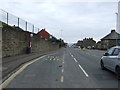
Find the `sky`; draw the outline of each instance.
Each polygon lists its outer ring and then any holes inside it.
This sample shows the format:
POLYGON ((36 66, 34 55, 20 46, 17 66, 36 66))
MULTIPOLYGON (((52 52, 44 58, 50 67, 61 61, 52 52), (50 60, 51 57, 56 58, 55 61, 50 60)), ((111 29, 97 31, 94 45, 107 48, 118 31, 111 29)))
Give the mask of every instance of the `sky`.
POLYGON ((0 9, 4 10, 29 22, 33 24, 40 29, 44 28, 51 34, 59 39, 60 38, 64 39, 65 42, 70 43, 75 43, 79 40, 81 40, 85 38, 92 38, 97 41, 98 41, 102 38, 109 33, 110 33, 111 29, 115 29, 116 27, 116 14, 114 13, 118 12, 118 0, 109 0, 94 0, 90 1, 86 0, 85 1, 79 0, 55 0, 43 0, 45 1, 39 0, 0 0, 0 9))

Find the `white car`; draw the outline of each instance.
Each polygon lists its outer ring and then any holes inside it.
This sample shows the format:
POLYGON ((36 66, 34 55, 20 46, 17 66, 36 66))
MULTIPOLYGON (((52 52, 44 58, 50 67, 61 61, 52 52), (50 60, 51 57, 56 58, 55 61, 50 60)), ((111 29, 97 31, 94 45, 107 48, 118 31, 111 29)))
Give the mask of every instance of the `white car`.
POLYGON ((101 69, 104 70, 107 68, 108 69, 116 73, 118 79, 120 80, 120 46, 117 46, 110 48, 102 57, 100 61, 101 69))

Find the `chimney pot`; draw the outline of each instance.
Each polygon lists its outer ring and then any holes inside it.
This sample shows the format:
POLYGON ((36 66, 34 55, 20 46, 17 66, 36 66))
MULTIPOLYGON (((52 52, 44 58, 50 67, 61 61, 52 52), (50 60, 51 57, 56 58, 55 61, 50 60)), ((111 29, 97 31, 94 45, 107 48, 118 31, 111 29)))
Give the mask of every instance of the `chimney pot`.
POLYGON ((111 29, 111 33, 115 32, 114 28, 112 31, 111 29))

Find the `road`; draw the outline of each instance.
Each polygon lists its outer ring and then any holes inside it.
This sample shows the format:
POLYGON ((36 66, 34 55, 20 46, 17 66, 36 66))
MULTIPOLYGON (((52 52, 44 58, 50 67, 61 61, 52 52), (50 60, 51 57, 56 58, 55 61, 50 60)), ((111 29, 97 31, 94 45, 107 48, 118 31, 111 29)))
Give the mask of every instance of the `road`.
POLYGON ((105 51, 93 50, 85 50, 85 51, 77 49, 78 48, 64 48, 55 53, 49 54, 47 55, 35 62, 30 65, 23 71, 18 75, 8 84, 6 88, 118 88, 119 86, 119 82, 116 78, 115 74, 107 70, 101 70, 99 63, 101 57, 104 52, 105 51))

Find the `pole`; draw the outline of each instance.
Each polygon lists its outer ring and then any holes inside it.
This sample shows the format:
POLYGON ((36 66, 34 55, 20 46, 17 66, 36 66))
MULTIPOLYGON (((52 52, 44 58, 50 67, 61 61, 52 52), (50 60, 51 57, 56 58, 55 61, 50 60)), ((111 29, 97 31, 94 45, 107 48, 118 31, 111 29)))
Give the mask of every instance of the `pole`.
POLYGON ((118 31, 118 13, 114 13, 116 14, 116 31, 118 31))
POLYGON ((8 24, 8 12, 7 14, 7 26, 8 24))
POLYGON ((39 29, 38 27, 38 31, 39 33, 39 29))
POLYGON ((33 27, 33 31, 32 31, 34 34, 34 24, 33 27))
MULTIPOLYGON (((118 33, 118 13, 114 13, 116 14, 116 30, 118 33)), ((116 42, 116 47, 118 44, 118 37, 117 35, 116 42)))
POLYGON ((61 28, 61 40, 62 38, 62 32, 63 30, 61 28))
POLYGON ((18 28, 19 26, 19 16, 18 18, 18 28))
POLYGON ((26 22, 26 32, 27 30, 27 20, 26 22))
POLYGON ((120 0, 118 3, 118 33, 120 33, 120 0))

